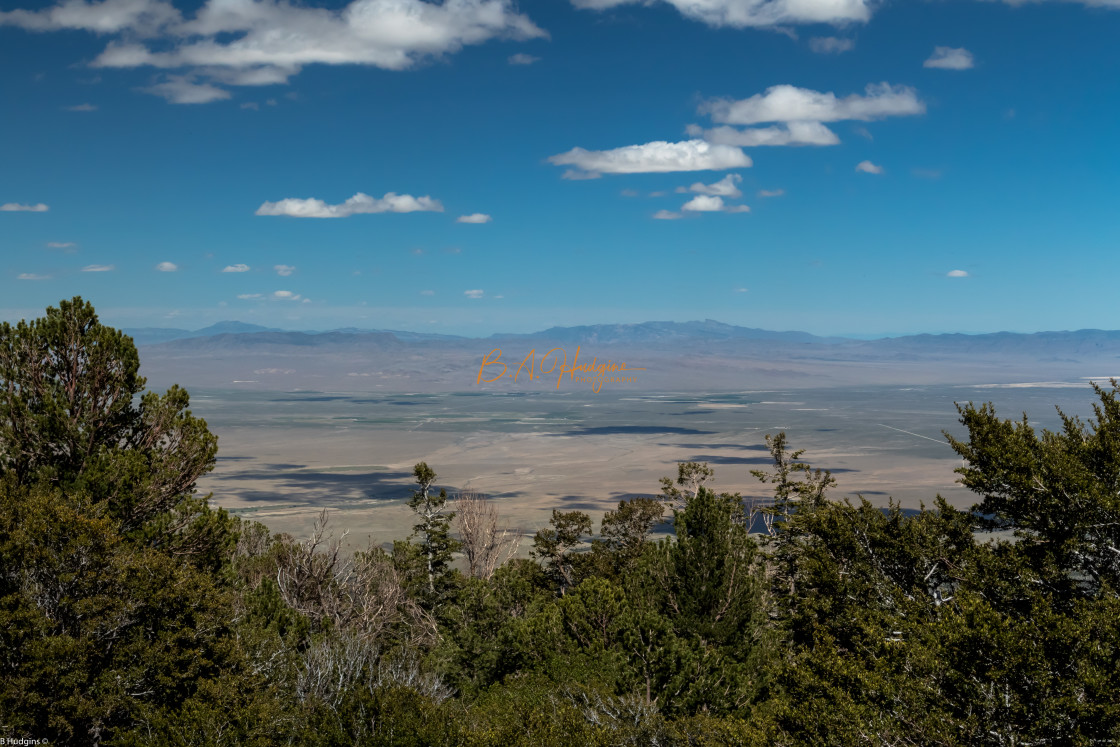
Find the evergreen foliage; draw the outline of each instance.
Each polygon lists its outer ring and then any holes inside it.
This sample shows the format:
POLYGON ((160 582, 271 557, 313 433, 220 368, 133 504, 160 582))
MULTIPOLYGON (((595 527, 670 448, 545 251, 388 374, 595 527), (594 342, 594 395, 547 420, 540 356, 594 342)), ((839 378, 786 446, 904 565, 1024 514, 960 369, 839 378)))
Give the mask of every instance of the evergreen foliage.
POLYGON ((917 512, 828 497, 831 475, 811 468, 780 434, 766 438, 774 466, 754 473, 770 490, 763 500, 714 491, 710 467, 688 461, 662 482, 660 498, 632 498, 604 514, 597 537, 589 514, 557 511, 533 539, 532 559, 515 558, 486 573, 460 573, 446 492, 434 492, 436 473, 423 461, 415 466, 415 540, 350 554, 322 520, 303 542, 211 509, 193 485, 215 462, 216 438, 189 412, 186 392, 146 393, 130 339, 99 324, 91 306, 76 297, 34 322, 0 326, 0 737, 76 745, 802 745, 938 745, 1115 744, 1120 737, 1120 560, 1120 387, 1098 388, 1095 418, 1086 423, 1067 417, 1056 434, 998 418, 990 405, 960 407, 967 440, 948 439, 963 459, 962 481, 980 496, 974 511, 958 511, 941 499, 917 512), (673 532, 654 539, 668 506, 673 532), (1014 541, 986 533, 1013 530, 1014 541))

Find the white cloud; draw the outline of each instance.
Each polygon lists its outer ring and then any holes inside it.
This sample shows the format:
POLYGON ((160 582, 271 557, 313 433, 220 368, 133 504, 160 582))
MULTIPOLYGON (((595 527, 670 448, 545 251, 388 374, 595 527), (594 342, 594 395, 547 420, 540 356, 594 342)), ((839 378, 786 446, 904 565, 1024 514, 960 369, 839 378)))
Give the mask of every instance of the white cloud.
POLYGON ((0 25, 13 25, 36 31, 83 30, 114 36, 92 64, 99 67, 180 69, 206 77, 202 83, 171 81, 144 89, 176 103, 200 103, 221 97, 190 86, 231 85, 262 85, 285 82, 308 64, 367 65, 396 71, 497 38, 528 39, 548 36, 526 16, 515 11, 511 0, 354 0, 344 7, 327 8, 281 0, 208 0, 190 17, 185 17, 171 4, 162 0, 63 0, 56 5, 36 11, 18 10, 0 13, 0 25))
POLYGON ((540 58, 535 56, 523 53, 518 53, 508 57, 508 64, 516 66, 525 66, 533 64, 541 60, 540 58))
POLYGON ((718 212, 724 210, 724 203, 722 198, 718 196, 702 195, 698 195, 681 206, 681 211, 704 212, 718 212))
POLYGON ((296 268, 295 266, 288 265, 282 264, 274 265, 274 269, 278 275, 286 277, 292 275, 296 268))
POLYGON ((868 160, 863 160, 855 168, 856 171, 870 174, 876 174, 876 175, 884 173, 883 167, 868 160))
POLYGON ((51 276, 32 273, 21 273, 16 277, 20 280, 46 280, 51 279, 51 276))
POLYGON ((464 291, 464 295, 472 299, 478 299, 484 297, 484 291, 479 289, 469 290, 464 291))
POLYGON ((953 48, 941 46, 936 46, 931 56, 923 63, 923 67, 928 68, 955 70, 964 70, 971 69, 974 65, 973 54, 964 48, 953 48))
POLYGON ((947 273, 946 276, 952 278, 959 278, 968 277, 969 273, 965 271, 957 269, 958 270, 952 270, 947 273))
POLYGON ((733 198, 737 198, 742 196, 742 192, 736 185, 742 181, 742 177, 738 174, 727 174, 723 179, 708 185, 698 182, 691 185, 687 190, 688 191, 702 195, 708 195, 733 198))
POLYGON ((659 220, 675 220, 683 217, 681 213, 662 209, 653 214, 652 218, 659 220))
POLYGON ((472 214, 459 216, 455 221, 459 223, 474 224, 480 224, 487 223, 492 221, 492 217, 489 214, 476 213, 472 214))
POLYGON ((803 145, 829 146, 839 144, 840 140, 833 131, 819 122, 807 121, 793 121, 783 125, 776 125, 767 127, 739 129, 725 125, 706 130, 696 125, 691 125, 686 129, 690 135, 701 137, 711 143, 744 147, 803 145))
POLYGON ((591 176, 606 173, 622 174, 643 173, 662 173, 684 171, 723 170, 750 167, 753 161, 738 147, 713 144, 697 139, 674 143, 659 141, 602 151, 591 151, 576 147, 565 153, 552 156, 547 160, 556 165, 572 165, 591 176))
POLYGON ((175 272, 179 270, 179 266, 174 263, 168 261, 164 261, 156 265, 156 270, 162 272, 175 272))
POLYGON ((925 113, 925 104, 918 98, 915 90, 905 86, 894 86, 885 82, 866 86, 864 95, 852 94, 840 99, 832 92, 824 93, 783 84, 768 88, 765 92, 742 100, 722 99, 709 100, 701 106, 701 111, 709 114, 716 123, 747 125, 770 122, 828 122, 846 120, 870 121, 892 116, 904 116, 925 113))
POLYGON ((160 29, 181 20, 180 13, 169 3, 158 0, 104 0, 100 2, 89 2, 85 0, 64 0, 59 4, 36 11, 18 10, 0 13, 0 25, 11 25, 34 31, 83 30, 101 34, 110 34, 129 31, 142 36, 154 34, 160 29))
POLYGON ((49 206, 43 203, 32 204, 10 203, 0 204, 0 211, 7 212, 48 212, 49 206))
MULTIPOLYGON (((782 24, 819 23, 843 24, 853 22, 864 22, 870 19, 873 0, 665 0, 686 17, 717 27, 745 28, 750 27, 774 27, 782 24)), ((651 0, 571 0, 576 7, 595 10, 603 10, 634 2, 651 4, 651 0)))
POLYGON ((99 108, 97 106, 89 103, 84 103, 82 104, 66 107, 64 108, 68 111, 77 112, 90 112, 95 111, 99 108))
POLYGON ((136 89, 143 92, 163 97, 170 103, 181 104, 203 104, 231 98, 231 94, 227 91, 209 83, 196 83, 194 75, 169 75, 163 82, 136 89))
POLYGON ((785 195, 785 189, 780 189, 768 190, 763 189, 758 191, 758 196, 765 198, 779 197, 785 195))
POLYGON ((258 299, 262 298, 262 294, 258 293, 253 293, 249 294, 238 294, 236 298, 244 300, 258 299))
POLYGON ((809 40, 809 46, 812 51, 819 54, 839 54, 853 49, 855 45, 854 40, 845 38, 831 37, 814 37, 809 40))
POLYGON ((295 293, 287 290, 278 290, 273 292, 272 296, 274 299, 296 301, 302 299, 301 295, 295 293))
POLYGON ((46 245, 48 248, 57 249, 72 249, 77 247, 77 244, 74 242, 47 242, 46 245))
POLYGON ((107 265, 91 264, 82 268, 81 272, 107 272, 115 270, 115 265, 107 265))
POLYGON ((389 192, 381 198, 375 198, 360 192, 340 204, 330 205, 319 199, 307 199, 289 198, 274 202, 264 202, 257 210, 255 214, 259 216, 286 216, 304 218, 340 218, 358 214, 391 213, 404 213, 420 211, 443 212, 443 206, 438 200, 434 200, 428 196, 416 197, 389 192))
POLYGON ((224 273, 241 273, 250 271, 250 266, 242 263, 235 264, 226 266, 222 271, 224 273))
POLYGON ((747 213, 751 212, 751 208, 748 205, 742 204, 738 205, 730 205, 725 208, 724 212, 731 213, 747 213))

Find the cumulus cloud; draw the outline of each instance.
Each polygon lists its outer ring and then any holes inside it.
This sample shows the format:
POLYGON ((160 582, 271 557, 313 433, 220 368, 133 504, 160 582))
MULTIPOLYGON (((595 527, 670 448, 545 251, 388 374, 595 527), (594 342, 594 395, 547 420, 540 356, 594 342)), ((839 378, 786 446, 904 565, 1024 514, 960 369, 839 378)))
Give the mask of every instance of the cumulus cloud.
POLYGON ((222 271, 224 273, 241 273, 250 271, 251 268, 247 264, 240 263, 226 266, 222 271))
POLYGON ((675 220, 683 217, 682 213, 662 209, 653 214, 652 218, 659 220, 675 220))
POLYGON ((287 300, 294 301, 301 300, 302 296, 291 291, 285 290, 277 290, 272 293, 272 298, 280 300, 287 300))
POLYGON ((748 205, 729 205, 725 204, 723 197, 716 195, 707 195, 701 194, 693 198, 680 207, 682 212, 693 212, 697 213, 710 212, 745 213, 751 211, 748 205))
POLYGON ((109 265, 91 264, 82 268, 81 272, 107 272, 115 270, 115 265, 109 265))
POLYGON ((287 265, 283 264, 274 265, 274 269, 278 275, 286 277, 292 275, 296 268, 295 266, 287 265))
POLYGON ((540 58, 529 54, 522 53, 518 53, 508 57, 508 64, 516 66, 525 66, 533 64, 536 62, 540 61, 540 58))
POLYGON ((968 277, 969 273, 963 270, 955 269, 957 270, 952 270, 947 273, 947 277, 954 278, 959 278, 968 277))
POLYGON ((469 298, 474 299, 478 299, 484 297, 484 291, 480 289, 476 289, 472 290, 468 290, 464 291, 464 295, 469 298))
POLYGON ((46 245, 48 248, 57 249, 75 249, 78 245, 74 242, 47 242, 46 245))
POLYGON ((177 264, 167 261, 163 261, 156 265, 156 270, 162 272, 175 272, 179 270, 179 266, 177 264))
POLYGON ((427 196, 415 197, 406 194, 400 195, 393 192, 386 193, 382 198, 375 198, 360 192, 340 204, 332 205, 318 199, 289 198, 274 202, 264 202, 257 210, 255 214, 259 216, 285 216, 303 218, 342 218, 358 214, 393 213, 406 213, 420 211, 443 212, 442 203, 427 196))
MULTIPOLYGON (((750 27, 773 27, 785 24, 816 23, 844 24, 854 22, 864 22, 870 19, 873 0, 664 0, 685 16, 713 27, 745 28, 750 27)), ((652 4, 652 0, 571 0, 576 7, 594 10, 604 10, 630 3, 652 4)))
POLYGON ((780 189, 768 190, 763 189, 758 191, 758 196, 765 198, 779 197, 785 195, 785 189, 780 189))
POLYGON ((928 68, 955 70, 967 70, 974 66, 973 54, 964 48, 953 48, 941 46, 937 46, 931 56, 923 63, 923 67, 928 68))
POLYGON ((736 186, 742 181, 742 177, 738 174, 729 174, 722 179, 714 183, 706 185, 699 182, 693 184, 686 190, 697 194, 725 197, 734 199, 742 196, 742 191, 736 186))
POLYGON ((724 203, 722 198, 718 196, 704 195, 698 195, 681 206, 681 211, 702 212, 718 212, 724 210, 724 203))
POLYGON ((41 10, 0 11, 0 25, 13 25, 36 31, 83 30, 114 37, 92 64, 98 67, 134 68, 141 67, 186 71, 205 77, 202 83, 169 80, 146 89, 175 103, 203 103, 200 98, 221 99, 205 88, 212 85, 265 85, 285 82, 308 64, 365 65, 400 71, 425 60, 456 52, 464 46, 481 44, 495 38, 526 39, 548 36, 526 16, 515 11, 511 0, 449 0, 439 3, 422 0, 355 0, 340 8, 326 8, 275 0, 208 0, 188 18, 165 0, 64 0, 41 10))
POLYGON ((742 100, 713 99, 702 104, 701 111, 709 114, 716 123, 746 125, 770 122, 810 122, 815 123, 848 120, 870 121, 889 117, 921 114, 925 112, 925 104, 919 99, 915 90, 905 86, 894 86, 885 82, 866 86, 864 95, 854 94, 841 98, 830 92, 824 93, 784 84, 771 87, 764 92, 742 100))
POLYGON ((49 206, 43 203, 32 204, 12 203, 0 204, 0 211, 7 212, 48 212, 49 206))
POLYGON ((876 175, 884 173, 883 167, 868 160, 863 160, 855 168, 856 171, 870 174, 876 174, 876 175))
POLYGON ((43 275, 34 273, 22 273, 17 276, 17 279, 22 280, 48 280, 51 276, 47 275, 43 275))
POLYGON ((722 170, 750 167, 753 161, 738 147, 714 144, 698 139, 681 142, 656 141, 639 145, 626 146, 610 150, 592 151, 577 147, 565 153, 552 156, 547 160, 556 165, 571 165, 582 173, 593 177, 603 173, 623 174, 644 173, 661 173, 687 171, 722 170))
POLYGON ((809 46, 812 51, 819 54, 839 54, 853 49, 855 44, 852 39, 833 37, 814 37, 809 40, 809 46))
POLYGON ((725 125, 706 130, 696 125, 690 125, 687 129, 689 135, 701 137, 710 143, 743 147, 806 145, 828 146, 839 144, 840 140, 834 132, 820 122, 804 121, 793 121, 786 124, 766 127, 741 129, 725 125))
POLYGON ((459 223, 476 224, 481 224, 491 222, 492 218, 489 214, 474 213, 472 214, 459 216, 455 221, 459 223))

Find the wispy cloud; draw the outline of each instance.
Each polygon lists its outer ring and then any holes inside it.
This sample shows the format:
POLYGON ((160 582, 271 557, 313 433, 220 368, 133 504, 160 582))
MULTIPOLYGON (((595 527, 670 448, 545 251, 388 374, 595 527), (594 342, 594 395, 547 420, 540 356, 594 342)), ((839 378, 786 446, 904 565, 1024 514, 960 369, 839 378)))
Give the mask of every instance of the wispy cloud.
POLYGON ((974 59, 972 53, 964 48, 954 48, 942 46, 937 46, 930 57, 923 63, 923 67, 928 68, 955 70, 966 70, 974 67, 974 59))
POLYGON ((576 147, 567 152, 550 157, 548 161, 556 165, 572 165, 591 178, 603 173, 618 174, 685 172, 689 171, 722 170, 750 167, 753 161, 738 147, 714 144, 698 139, 680 142, 657 141, 607 150, 594 151, 576 147))
POLYGON ((654 213, 652 217, 657 220, 675 220, 683 217, 682 213, 662 209, 654 213))
POLYGON ((168 261, 164 261, 157 264, 155 269, 160 272, 176 272, 179 270, 179 266, 176 264, 168 261))
POLYGON ((291 291, 285 290, 277 290, 272 293, 272 298, 279 300, 296 301, 301 300, 302 296, 291 291))
POLYGON ((20 280, 29 280, 33 281, 40 280, 46 280, 51 279, 52 276, 33 273, 21 273, 16 277, 20 280))
POLYGON ((238 294, 236 298, 243 300, 252 300, 259 299, 263 298, 262 294, 258 293, 248 293, 246 294, 238 294))
POLYGON ((286 277, 292 275, 297 268, 294 266, 283 264, 274 265, 274 271, 280 276, 286 277))
POLYGON ((97 106, 89 103, 84 103, 82 104, 65 107, 65 111, 78 112, 90 112, 95 111, 99 108, 97 106))
POLYGON ((732 173, 727 175, 722 179, 714 183, 705 185, 705 184, 698 182, 691 185, 685 190, 702 195, 709 195, 732 198, 737 198, 742 196, 742 192, 737 186, 742 180, 741 175, 732 173))
MULTIPOLYGON (((842 24, 854 22, 864 22, 870 19, 874 0, 701 0, 663 0, 676 8, 682 15, 713 27, 745 28, 750 27, 779 27, 785 24, 819 23, 842 24)), ((571 0, 577 8, 604 10, 631 3, 654 4, 657 0, 571 0)))
POLYGON ((82 272, 109 272, 115 270, 115 266, 113 265, 92 264, 86 266, 81 269, 82 272))
POLYGON ((785 195, 785 189, 780 189, 768 190, 763 189, 758 191, 758 196, 764 198, 768 198, 779 197, 785 195))
POLYGON ((47 248, 56 249, 68 250, 77 248, 77 244, 74 242, 47 242, 46 244, 47 248))
POLYGON ((12 203, 0 204, 0 211, 7 212, 48 212, 49 206, 43 203, 32 204, 12 203))
POLYGON ((868 160, 863 160, 855 167, 855 171, 865 173, 878 175, 884 173, 884 168, 868 160))
POLYGON ((700 112, 709 114, 716 123, 747 125, 770 122, 829 122, 847 120, 871 121, 893 116, 907 116, 925 113, 926 108, 914 89, 906 86, 895 86, 885 82, 866 86, 864 94, 852 94, 842 98, 830 92, 825 93, 788 85, 776 85, 759 94, 740 100, 722 98, 709 100, 701 105, 700 112))
POLYGON ((853 39, 848 38, 830 37, 814 37, 809 40, 809 46, 812 51, 819 54, 838 54, 849 51, 854 48, 855 44, 853 39))
POLYGON ((481 299, 484 295, 484 291, 480 289, 476 289, 472 290, 468 290, 464 291, 464 295, 468 298, 473 299, 481 299))
POLYGON ((319 199, 309 199, 289 198, 273 202, 264 202, 257 210, 255 214, 259 216, 285 216, 301 218, 342 218, 360 214, 395 213, 405 213, 422 211, 442 212, 444 208, 440 202, 428 196, 416 197, 407 194, 399 195, 391 191, 380 198, 375 198, 360 192, 340 204, 329 204, 319 199))
POLYGON ((207 82, 196 82, 196 75, 169 75, 162 81, 136 90, 161 97, 174 104, 204 104, 231 98, 230 92, 207 82))
POLYGON ((475 213, 467 215, 462 215, 457 218, 455 222, 470 224, 482 224, 491 222, 492 218, 490 215, 481 213, 475 213))
POLYGON ((224 273, 241 273, 250 271, 251 268, 247 264, 240 263, 226 266, 222 271, 224 273))
POLYGON ((525 66, 533 64, 541 60, 540 58, 526 53, 518 53, 508 57, 508 64, 516 66, 525 66))
POLYGON ((780 125, 740 129, 725 125, 709 129, 705 129, 697 125, 689 125, 687 131, 689 135, 700 137, 712 143, 745 147, 813 145, 818 146, 827 146, 839 144, 840 140, 836 134, 822 123, 809 121, 795 121, 780 125))
POLYGON ((433 290, 421 290, 419 293, 424 296, 433 296, 435 295, 435 291, 433 290))

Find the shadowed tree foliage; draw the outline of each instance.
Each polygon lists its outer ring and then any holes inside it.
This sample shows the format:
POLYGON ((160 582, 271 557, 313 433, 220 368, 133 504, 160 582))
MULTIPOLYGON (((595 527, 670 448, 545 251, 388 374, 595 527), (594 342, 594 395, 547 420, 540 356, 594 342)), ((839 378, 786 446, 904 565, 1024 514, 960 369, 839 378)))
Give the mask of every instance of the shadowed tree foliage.
POLYGON ((633 498, 604 513, 597 538, 588 513, 556 511, 534 538, 532 557, 505 561, 496 518, 480 501, 459 531, 471 537, 466 577, 456 569, 446 492, 434 493, 436 473, 422 461, 414 468, 415 541, 352 552, 326 529, 326 513, 305 541, 232 519, 194 494, 195 480, 213 466, 217 439, 188 410, 187 392, 146 393, 130 339, 99 324, 91 306, 75 297, 34 322, 0 326, 0 739, 32 738, 70 745, 385 745, 446 747, 608 745, 1088 745, 1120 742, 1120 544, 1120 392, 1097 387, 1095 417, 1086 423, 1064 416, 1056 434, 998 418, 991 405, 959 407, 967 439, 949 441, 963 459, 962 482, 981 497, 972 511, 958 511, 938 497, 931 511, 830 499, 831 474, 810 467, 780 434, 766 438, 774 468, 754 472, 771 493, 745 506, 740 494, 711 491, 708 464, 681 462, 676 479, 663 478, 661 499, 633 498), (649 536, 664 516, 664 502, 672 506, 672 532, 656 541, 649 536), (1014 542, 984 533, 992 529, 1014 530, 1014 542))

